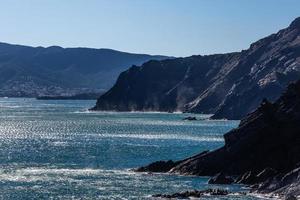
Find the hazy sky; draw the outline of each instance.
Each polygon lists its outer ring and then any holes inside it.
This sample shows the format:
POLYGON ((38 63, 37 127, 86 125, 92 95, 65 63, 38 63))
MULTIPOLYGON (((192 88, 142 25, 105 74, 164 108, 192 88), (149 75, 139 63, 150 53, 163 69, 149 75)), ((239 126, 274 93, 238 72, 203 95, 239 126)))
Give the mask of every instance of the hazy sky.
POLYGON ((171 55, 176 56, 186 56, 196 54, 207 54, 237 51, 247 48, 251 42, 275 32, 287 26, 295 17, 300 16, 300 0, 0 0, 0 41, 4 42, 37 46, 46 46, 57 45, 65 47, 82 47, 109 48, 131 52, 171 55))

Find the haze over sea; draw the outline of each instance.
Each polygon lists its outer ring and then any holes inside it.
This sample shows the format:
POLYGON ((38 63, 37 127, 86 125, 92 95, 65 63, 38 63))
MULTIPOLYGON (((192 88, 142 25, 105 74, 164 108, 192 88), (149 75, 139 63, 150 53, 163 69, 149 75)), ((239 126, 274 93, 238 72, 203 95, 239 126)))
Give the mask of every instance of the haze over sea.
MULTIPOLYGON (((41 101, 33 99, 26 99, 0 98, 0 186, 1 190, 0 199, 136 199, 147 199, 150 195, 160 193, 171 193, 194 189, 204 189, 210 187, 226 188, 235 191, 244 189, 237 185, 225 186, 217 186, 207 185, 208 177, 187 177, 174 175, 135 173, 128 170, 159 160, 175 160, 182 159, 208 149, 212 150, 223 145, 223 134, 237 126, 239 122, 222 120, 216 121, 207 119, 208 115, 196 115, 199 121, 183 121, 182 119, 190 114, 170 113, 128 113, 106 112, 90 112, 86 110, 94 105, 95 101, 41 101)), ((254 197, 236 196, 226 196, 218 199, 255 199, 254 197)), ((205 197, 210 200, 214 197, 205 197)))

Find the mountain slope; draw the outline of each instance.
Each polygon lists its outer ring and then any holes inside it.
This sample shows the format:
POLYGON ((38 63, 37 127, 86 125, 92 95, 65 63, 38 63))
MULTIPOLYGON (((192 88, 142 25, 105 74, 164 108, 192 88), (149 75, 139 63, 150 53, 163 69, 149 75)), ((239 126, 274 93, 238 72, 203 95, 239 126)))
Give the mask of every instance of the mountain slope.
POLYGON ((46 48, 40 47, 32 47, 17 45, 12 45, 4 43, 0 43, 0 95, 5 96, 22 96, 53 95, 60 95, 63 93, 73 93, 89 91, 107 90, 113 85, 120 72, 127 69, 134 64, 139 65, 147 61, 154 59, 164 59, 164 56, 153 56, 142 54, 133 54, 107 49, 71 48, 63 48, 55 46, 46 48))
POLYGON ((263 98, 267 98, 272 102, 278 97, 289 82, 300 78, 300 18, 297 18, 289 27, 252 44, 249 49, 235 53, 210 55, 208 56, 195 56, 170 60, 154 61, 148 62, 139 67, 134 66, 120 75, 115 85, 107 93, 100 97, 94 109, 97 110, 118 110, 122 111, 141 110, 176 111, 182 111, 202 113, 215 113, 214 118, 240 119, 259 105, 263 98))

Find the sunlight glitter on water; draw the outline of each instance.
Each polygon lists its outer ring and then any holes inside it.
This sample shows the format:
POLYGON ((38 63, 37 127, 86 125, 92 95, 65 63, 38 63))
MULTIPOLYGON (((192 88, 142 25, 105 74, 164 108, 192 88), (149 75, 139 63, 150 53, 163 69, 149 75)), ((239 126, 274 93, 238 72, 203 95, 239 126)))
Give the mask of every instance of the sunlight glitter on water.
MULTIPOLYGON (((213 186, 207 186, 207 177, 190 177, 161 174, 137 174, 128 170, 154 161, 171 159, 175 160, 182 159, 208 149, 214 149, 223 145, 223 134, 238 125, 238 121, 221 121, 207 120, 207 116, 201 115, 196 115, 199 121, 183 121, 182 119, 190 114, 174 113, 147 113, 135 112, 131 113, 101 112, 84 112, 94 105, 95 101, 40 101, 32 99, 0 99, 0 186, 2 190, 0 199, 141 199, 148 199, 152 194, 163 193, 172 193, 184 190, 201 189, 213 186)), ((224 186, 232 190, 239 190, 240 186, 224 186)), ((233 197, 238 199, 242 197, 233 197)))

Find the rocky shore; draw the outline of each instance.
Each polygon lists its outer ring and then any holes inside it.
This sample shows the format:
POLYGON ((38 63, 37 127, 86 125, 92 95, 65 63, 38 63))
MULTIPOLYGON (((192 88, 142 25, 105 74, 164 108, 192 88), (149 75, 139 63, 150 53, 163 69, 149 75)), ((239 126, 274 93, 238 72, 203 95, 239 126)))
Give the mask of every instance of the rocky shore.
POLYGON ((289 84, 288 88, 280 98, 274 103, 264 100, 258 108, 253 112, 247 115, 240 123, 239 127, 229 132, 224 135, 225 142, 224 146, 211 152, 206 151, 181 161, 159 161, 138 169, 136 171, 162 172, 175 173, 186 175, 209 176, 215 176, 210 179, 209 183, 214 184, 224 184, 237 183, 249 185, 252 189, 251 192, 257 192, 270 195, 276 195, 291 199, 295 199, 300 198, 300 82, 289 84))
POLYGON ((178 193, 170 194, 157 194, 152 196, 152 197, 161 198, 172 199, 176 198, 180 198, 180 199, 193 197, 194 198, 199 198, 203 196, 220 196, 229 195, 230 193, 230 192, 226 190, 216 189, 206 189, 208 190, 204 190, 198 191, 200 190, 187 191, 178 193))

